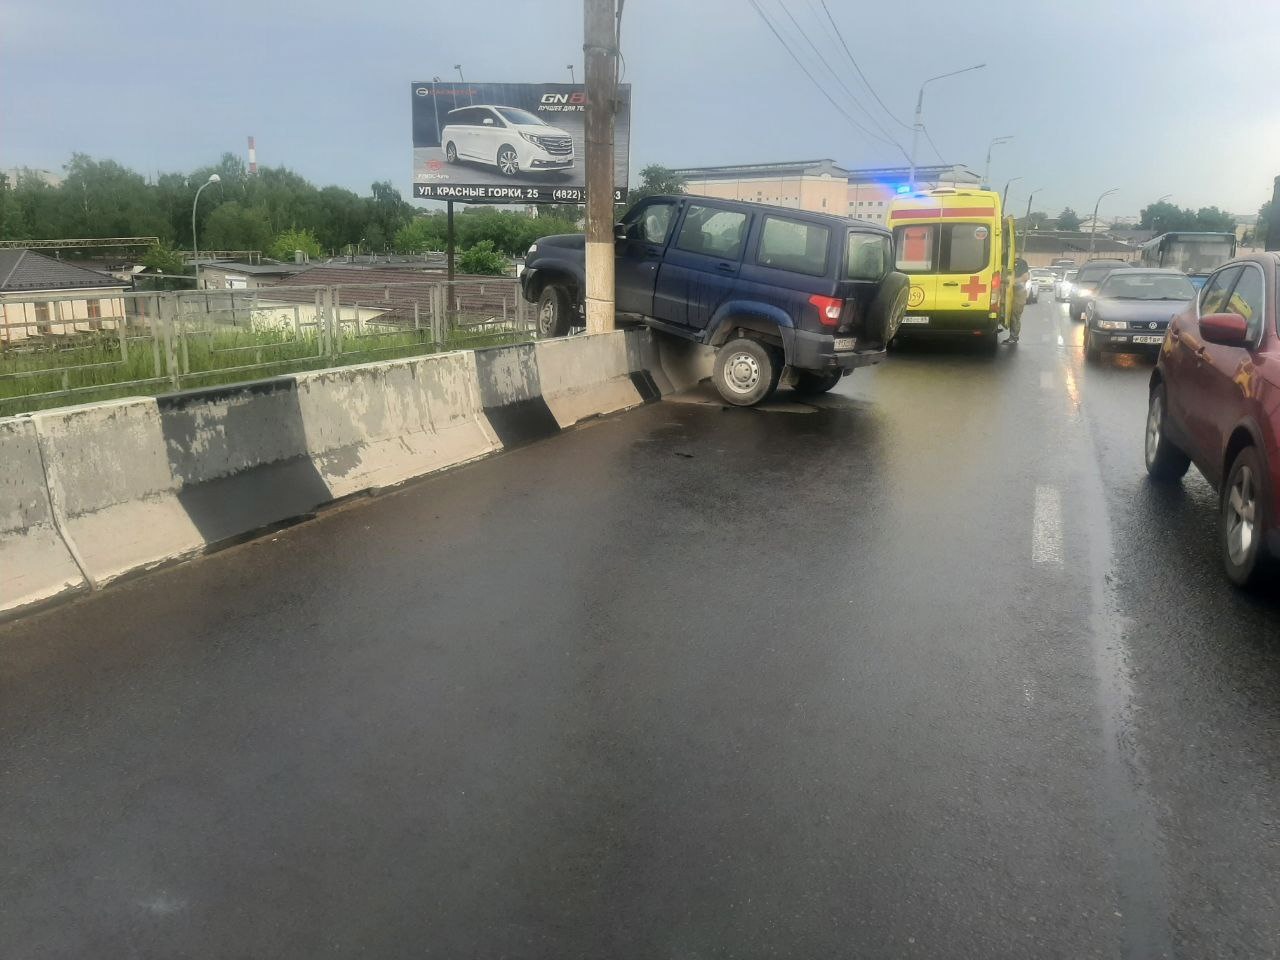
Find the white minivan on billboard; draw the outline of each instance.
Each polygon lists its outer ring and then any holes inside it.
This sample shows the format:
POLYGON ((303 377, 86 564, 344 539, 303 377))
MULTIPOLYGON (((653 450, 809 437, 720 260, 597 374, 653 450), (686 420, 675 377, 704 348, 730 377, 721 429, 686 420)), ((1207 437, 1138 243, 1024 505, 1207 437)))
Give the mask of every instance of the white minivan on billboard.
POLYGON ((475 105, 450 110, 440 135, 447 163, 470 161, 496 167, 503 176, 514 177, 521 173, 572 169, 574 162, 573 140, 569 133, 548 124, 532 113, 517 107, 497 105, 475 105))

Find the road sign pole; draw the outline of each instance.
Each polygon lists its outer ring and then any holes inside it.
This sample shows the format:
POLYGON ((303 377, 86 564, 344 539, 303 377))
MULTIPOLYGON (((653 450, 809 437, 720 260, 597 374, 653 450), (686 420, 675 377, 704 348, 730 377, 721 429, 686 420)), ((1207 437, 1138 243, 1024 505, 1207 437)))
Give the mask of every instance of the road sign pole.
POLYGON ((584 35, 585 77, 587 101, 585 117, 586 187, 587 191, 585 245, 586 277, 585 303, 587 333, 609 332, 615 328, 614 225, 613 179, 614 101, 616 90, 616 0, 584 0, 584 35))

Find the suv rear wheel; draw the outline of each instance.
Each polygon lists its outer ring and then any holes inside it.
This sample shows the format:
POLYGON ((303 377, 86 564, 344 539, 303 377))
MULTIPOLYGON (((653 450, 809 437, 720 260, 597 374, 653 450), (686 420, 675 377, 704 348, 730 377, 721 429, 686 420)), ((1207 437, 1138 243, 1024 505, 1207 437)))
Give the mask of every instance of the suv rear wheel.
POLYGON ((777 387, 783 364, 777 348, 746 338, 738 338, 725 343, 716 353, 713 371, 713 381, 722 398, 733 405, 748 406, 758 404, 772 394, 777 387))
POLYGON ((1164 429, 1165 423, 1166 397, 1165 386, 1161 382, 1151 391, 1144 446, 1146 468, 1152 479, 1162 482, 1174 482, 1181 479, 1187 472, 1191 462, 1189 457, 1169 440, 1164 429))
POLYGON ((536 331, 539 336, 544 338, 564 336, 570 331, 574 317, 574 312, 569 291, 564 286, 550 284, 543 289, 539 299, 536 320, 536 331))
POLYGON ((840 370, 829 372, 797 371, 795 379, 794 390, 798 393, 809 395, 818 395, 829 391, 837 385, 843 374, 840 370))
POLYGON ((1252 586, 1261 578, 1268 558, 1262 539, 1269 528, 1264 474, 1261 459, 1254 447, 1246 447, 1237 454, 1222 492, 1219 531, 1223 560, 1228 577, 1236 584, 1243 587, 1252 586))

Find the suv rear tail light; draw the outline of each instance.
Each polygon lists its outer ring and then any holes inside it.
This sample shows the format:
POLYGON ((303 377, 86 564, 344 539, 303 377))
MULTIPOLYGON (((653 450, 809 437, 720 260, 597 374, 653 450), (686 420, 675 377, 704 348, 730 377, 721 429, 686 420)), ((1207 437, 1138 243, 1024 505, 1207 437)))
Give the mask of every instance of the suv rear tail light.
POLYGON ((820 323, 825 326, 837 327, 843 307, 843 303, 841 299, 817 295, 810 295, 809 302, 817 308, 820 323))

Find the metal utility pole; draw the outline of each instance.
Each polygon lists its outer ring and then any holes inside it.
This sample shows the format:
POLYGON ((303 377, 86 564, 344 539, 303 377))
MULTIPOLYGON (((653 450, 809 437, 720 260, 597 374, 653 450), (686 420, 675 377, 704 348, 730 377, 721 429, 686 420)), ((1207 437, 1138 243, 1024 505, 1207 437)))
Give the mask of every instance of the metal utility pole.
POLYGON ((617 0, 584 0, 584 69, 587 99, 585 120, 586 188, 585 260, 586 264, 586 329, 588 333, 608 332, 615 328, 614 162, 614 99, 616 90, 617 24, 617 0))
POLYGON ((1023 220, 1029 225, 1029 220, 1032 204, 1032 200, 1037 193, 1041 192, 1043 188, 1038 188, 1031 192, 1028 197, 1026 214, 1023 220))
POLYGON ((1024 178, 1020 176, 1018 177, 1013 177, 1007 182, 1002 194, 1002 210, 1007 204, 1007 199, 1009 188, 1013 182, 1020 180, 1024 178))
POLYGON ((570 73, 571 84, 575 84, 576 82, 574 71, 574 64, 567 64, 566 66, 570 73))
POLYGON ((1118 188, 1112 188, 1101 194, 1096 202, 1091 221, 1090 242, 1088 254, 1088 259, 1092 259, 1094 253, 1098 212, 1100 205, 1102 199, 1111 194, 1118 192, 1118 188))
POLYGON ((1014 138, 1011 136, 994 137, 989 143, 985 161, 984 172, 981 185, 985 188, 988 182, 992 150, 995 145, 1009 142, 1014 138))
POLYGON ((909 188, 911 192, 915 193, 916 183, 916 152, 919 132, 923 129, 922 112, 924 89, 928 83, 967 72, 984 68, 986 64, 979 64, 926 79, 920 86, 915 111, 910 159, 909 188))
POLYGON ((192 215, 193 239, 193 258, 195 273, 195 288, 200 290, 199 264, 197 234, 196 212, 200 194, 207 186, 221 182, 219 174, 213 173, 204 184, 197 189, 193 202, 192 215))

